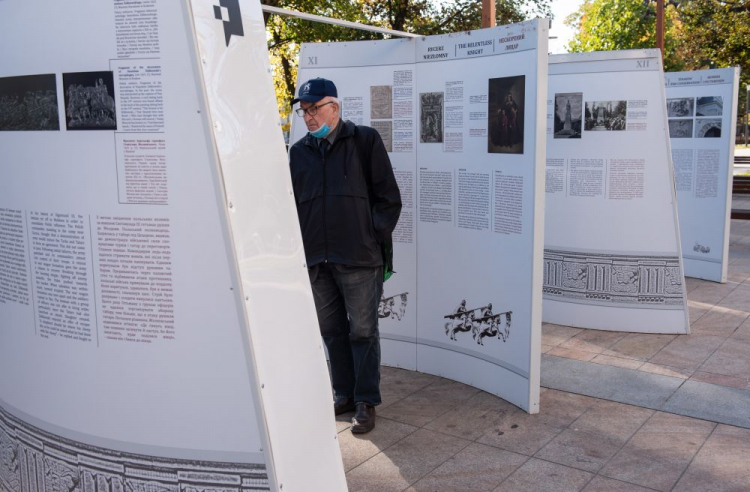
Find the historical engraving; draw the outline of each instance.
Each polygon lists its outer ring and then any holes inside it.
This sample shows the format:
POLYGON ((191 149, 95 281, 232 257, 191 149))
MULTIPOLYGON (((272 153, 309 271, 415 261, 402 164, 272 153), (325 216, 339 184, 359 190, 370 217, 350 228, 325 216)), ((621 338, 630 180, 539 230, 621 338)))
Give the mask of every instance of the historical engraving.
POLYGON ((694 134, 695 138, 721 138, 722 119, 708 119, 695 119, 695 132, 694 134))
POLYGON ((698 252, 703 254, 707 254, 710 253, 711 249, 709 246, 704 246, 700 244, 696 241, 694 247, 693 246, 693 251, 698 252))
POLYGON ((669 130, 669 134, 670 138, 692 138, 693 134, 693 119, 668 119, 669 130))
POLYGON ((627 102, 623 100, 618 101, 587 101, 585 104, 585 131, 624 131, 626 127, 627 102))
POLYGON ((0 78, 0 131, 21 131, 56 130, 60 129, 59 121, 56 78, 54 74, 43 74, 0 78))
POLYGON ((525 99, 525 75, 500 78, 489 79, 488 124, 488 153, 498 153, 524 154, 524 121, 525 99))
POLYGON ((89 445, 63 438, 32 426, 12 416, 0 406, 0 491, 19 492, 192 492, 253 492, 270 490, 266 469, 264 464, 227 463, 163 458, 126 453, 89 445))
POLYGON ((387 152, 393 152, 393 124, 392 120, 383 120, 381 121, 371 121, 372 128, 376 129, 380 135, 382 139, 387 152))
POLYGON ((403 293, 387 297, 383 294, 379 303, 378 310, 378 318, 382 319, 385 318, 395 319, 400 322, 405 316, 408 298, 408 292, 403 292, 403 293))
POLYGON ((110 70, 100 72, 89 72, 67 73, 63 74, 63 83, 65 94, 66 120, 66 126, 68 130, 116 130, 117 126, 113 74, 110 70))
POLYGON ((684 308, 683 291, 683 282, 679 266, 679 258, 675 256, 643 255, 639 256, 554 250, 544 249, 544 272, 543 297, 547 299, 590 304, 630 307, 634 306, 661 309, 680 309, 684 308))
POLYGON ((695 104, 695 99, 691 97, 692 98, 673 98, 667 99, 667 110, 669 118, 680 117, 690 117, 694 116, 695 104))
POLYGON ((371 119, 385 119, 392 118, 392 86, 371 86, 370 91, 371 119))
POLYGON ((581 138, 582 124, 582 116, 583 108, 582 93, 557 93, 555 97, 554 128, 554 138, 581 138))
POLYGON ((696 116, 722 116, 723 112, 723 98, 720 96, 711 96, 709 97, 701 97, 697 98, 696 112, 696 116))
POLYGON ((443 123, 444 93, 442 92, 420 93, 420 143, 443 143, 443 123))
POLYGON ((466 308, 466 300, 462 300, 452 313, 444 316, 445 322, 445 333, 452 341, 457 341, 457 334, 471 331, 473 339, 480 345, 484 345, 484 338, 496 338, 506 342, 509 337, 512 318, 512 311, 493 313, 492 303, 476 308, 466 308))

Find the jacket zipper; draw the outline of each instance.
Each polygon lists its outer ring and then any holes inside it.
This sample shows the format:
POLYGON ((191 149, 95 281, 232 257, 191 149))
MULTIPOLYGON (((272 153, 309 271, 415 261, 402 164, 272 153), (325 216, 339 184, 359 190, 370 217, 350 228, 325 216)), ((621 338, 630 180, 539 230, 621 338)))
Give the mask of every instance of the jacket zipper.
POLYGON ((323 216, 324 238, 324 263, 328 263, 327 235, 326 207, 327 197, 327 180, 326 173, 325 156, 322 156, 323 170, 324 187, 323 202, 323 216))

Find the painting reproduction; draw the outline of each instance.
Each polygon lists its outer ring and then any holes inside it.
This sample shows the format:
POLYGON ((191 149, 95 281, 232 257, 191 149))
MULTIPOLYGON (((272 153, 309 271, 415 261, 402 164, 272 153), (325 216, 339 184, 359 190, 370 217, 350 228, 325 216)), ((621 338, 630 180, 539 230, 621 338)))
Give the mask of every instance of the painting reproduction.
POLYGON ((488 153, 524 154, 524 121, 525 99, 525 75, 490 79, 489 80, 488 113, 488 153))

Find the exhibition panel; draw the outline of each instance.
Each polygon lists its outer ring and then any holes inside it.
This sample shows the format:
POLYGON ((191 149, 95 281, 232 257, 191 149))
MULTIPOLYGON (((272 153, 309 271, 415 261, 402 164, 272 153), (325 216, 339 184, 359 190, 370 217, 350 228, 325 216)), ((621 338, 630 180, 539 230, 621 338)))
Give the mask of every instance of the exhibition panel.
POLYGON ((328 378, 316 321, 270 75, 262 12, 258 0, 222 0, 219 7, 207 0, 44 2, 0 2, 0 40, 26 49, 0 51, 0 293, 0 486, 11 491, 104 490, 347 490, 333 418, 328 378), (289 417, 298 399, 305 399, 308 418, 304 420, 289 417), (312 453, 296 445, 300 435, 316 450, 312 453))
MULTIPOLYGON (((415 197, 417 183, 415 178, 416 160, 416 84, 413 41, 403 40, 315 44, 302 44, 300 55, 299 83, 320 75, 335 82, 338 92, 342 119, 377 128, 388 152, 401 193, 402 205, 401 217, 393 235, 395 274, 384 285, 379 311, 383 364, 416 370, 417 293, 416 288, 417 254, 416 250, 415 197)), ((292 144, 307 133, 303 119, 295 116, 290 139, 292 144)))
POLYGON ((545 322, 593 329, 653 333, 688 333, 689 324, 666 115, 663 72, 659 50, 628 50, 550 56, 547 120, 547 148, 543 318, 545 322))
MULTIPOLYGON (((497 395, 533 413, 538 412, 541 323, 541 283, 543 216, 543 179, 545 148, 544 118, 547 77, 547 20, 538 20, 496 28, 415 39, 302 45, 298 83, 319 76, 337 83, 343 118, 378 129, 385 142, 405 203, 394 237, 396 274, 386 283, 380 323, 384 362, 461 381, 497 395)), ((307 133, 302 120, 295 119, 291 141, 296 141, 307 133)))
POLYGON ((738 100, 739 68, 731 68, 669 73, 665 74, 668 122, 674 167, 685 275, 722 283, 726 282, 729 259, 729 231, 731 212, 731 194, 738 100))

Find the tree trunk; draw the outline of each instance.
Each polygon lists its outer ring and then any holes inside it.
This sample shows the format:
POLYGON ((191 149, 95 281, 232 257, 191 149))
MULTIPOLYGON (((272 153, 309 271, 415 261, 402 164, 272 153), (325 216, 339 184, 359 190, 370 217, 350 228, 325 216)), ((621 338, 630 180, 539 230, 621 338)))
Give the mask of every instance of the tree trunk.
MULTIPOLYGON (((284 53, 280 52, 278 55, 281 61, 283 76, 283 80, 286 87, 287 95, 285 99, 289 104, 294 97, 295 81, 292 75, 292 69, 290 61, 284 53)), ((276 30, 272 30, 272 35, 274 43, 278 45, 281 41, 280 33, 276 30)))

